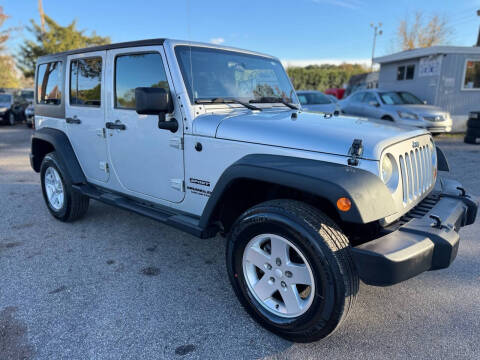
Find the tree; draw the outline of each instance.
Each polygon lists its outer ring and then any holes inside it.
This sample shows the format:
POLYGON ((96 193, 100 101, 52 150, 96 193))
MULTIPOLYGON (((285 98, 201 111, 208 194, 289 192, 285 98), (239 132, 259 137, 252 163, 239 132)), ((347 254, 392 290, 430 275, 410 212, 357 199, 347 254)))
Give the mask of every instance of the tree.
MULTIPOLYGON (((11 56, 7 54, 0 54, 0 88, 14 88, 19 86, 19 83, 17 75, 17 70, 15 66, 14 62, 11 56)), ((4 53, 5 47, 5 42, 9 39, 10 33, 10 29, 2 30, 4 22, 9 18, 3 11, 3 7, 0 6, 0 52, 4 53)))
POLYGON ((296 90, 318 90, 323 91, 329 88, 341 88, 344 84, 348 82, 349 78, 353 75, 364 73, 368 71, 364 66, 356 64, 326 65, 312 65, 305 67, 288 67, 286 70, 296 90))
POLYGON ((89 36, 85 35, 85 31, 77 29, 75 20, 67 26, 61 26, 48 16, 44 14, 45 22, 45 32, 41 25, 37 24, 32 18, 31 25, 28 29, 33 35, 35 40, 27 40, 20 47, 18 59, 19 65, 26 78, 34 76, 36 59, 40 56, 80 48, 98 45, 109 44, 111 38, 98 36, 94 31, 89 36))
POLYGON ((452 32, 445 17, 442 17, 438 15, 431 16, 427 22, 422 12, 416 12, 413 20, 409 17, 407 17, 399 23, 397 34, 398 45, 401 50, 407 50, 417 48, 423 48, 448 43, 452 32))

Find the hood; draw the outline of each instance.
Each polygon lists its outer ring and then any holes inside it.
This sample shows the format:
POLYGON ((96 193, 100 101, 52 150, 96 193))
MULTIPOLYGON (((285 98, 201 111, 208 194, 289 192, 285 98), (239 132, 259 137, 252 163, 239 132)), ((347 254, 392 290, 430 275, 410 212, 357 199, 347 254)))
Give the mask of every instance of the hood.
POLYGON ((206 114, 198 116, 193 123, 193 131, 195 135, 214 137, 222 139, 275 146, 344 156, 348 156, 350 148, 354 139, 362 139, 364 151, 362 157, 365 159, 378 160, 384 147, 409 138, 427 133, 426 131, 421 129, 409 130, 395 126, 373 121, 363 118, 340 116, 325 117, 319 114, 304 112, 299 112, 296 119, 291 116, 294 111, 286 110, 265 110, 261 112, 243 111, 236 111, 226 114, 206 114))
POLYGON ((417 114, 433 115, 438 114, 445 114, 445 111, 444 111, 440 108, 436 106, 431 105, 415 104, 406 104, 402 105, 390 105, 391 108, 397 111, 408 111, 413 112, 417 114))
POLYGON ((0 108, 8 108, 12 105, 9 103, 1 103, 0 101, 0 108))

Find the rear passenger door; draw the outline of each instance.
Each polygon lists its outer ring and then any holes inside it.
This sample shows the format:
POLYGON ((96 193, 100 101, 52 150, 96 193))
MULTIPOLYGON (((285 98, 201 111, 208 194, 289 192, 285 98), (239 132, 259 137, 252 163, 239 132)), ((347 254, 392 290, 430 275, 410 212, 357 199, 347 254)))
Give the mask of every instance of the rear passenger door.
POLYGON ((380 104, 375 93, 373 92, 366 92, 365 95, 362 100, 362 116, 373 118, 380 118, 381 116, 380 111, 381 113, 380 106, 376 106, 373 104, 377 104, 380 105, 380 104))
POLYGON ((88 181, 94 182, 107 182, 109 177, 109 171, 107 163, 107 154, 106 135, 104 127, 105 119, 105 101, 104 80, 106 51, 100 51, 84 54, 70 55, 67 59, 67 76, 65 88, 67 94, 65 109, 68 135, 78 159, 88 181))

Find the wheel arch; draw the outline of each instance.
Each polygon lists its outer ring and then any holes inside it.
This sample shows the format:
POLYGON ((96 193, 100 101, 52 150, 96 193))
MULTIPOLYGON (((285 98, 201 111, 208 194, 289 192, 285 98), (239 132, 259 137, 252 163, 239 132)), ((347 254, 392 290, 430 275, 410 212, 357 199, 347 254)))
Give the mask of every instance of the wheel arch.
POLYGON ((314 160, 274 155, 258 154, 253 154, 244 157, 226 169, 216 184, 207 203, 200 219, 200 226, 205 227, 220 220, 226 220, 227 226, 233 222, 234 218, 250 207, 266 200, 284 198, 300 200, 315 206, 334 219, 344 222, 363 224, 378 220, 396 212, 395 206, 389 191, 377 176, 364 170, 349 166, 314 160), (345 212, 337 211, 336 204, 339 197, 348 197, 352 203, 351 211, 345 212), (371 201, 373 197, 377 201, 371 201))
POLYGON ((86 183, 86 179, 67 135, 63 132, 59 130, 50 128, 43 128, 38 130, 32 135, 31 146, 30 160, 32 168, 37 172, 40 172, 41 163, 46 155, 54 150, 62 164, 68 171, 74 184, 82 183, 86 183))

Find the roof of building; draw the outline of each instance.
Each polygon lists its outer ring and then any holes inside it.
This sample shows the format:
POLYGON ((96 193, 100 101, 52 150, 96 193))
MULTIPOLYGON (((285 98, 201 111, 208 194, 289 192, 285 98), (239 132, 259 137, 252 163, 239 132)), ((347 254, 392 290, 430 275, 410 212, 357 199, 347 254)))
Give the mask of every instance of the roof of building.
POLYGON ((480 47, 453 46, 434 46, 426 48, 419 48, 400 52, 380 57, 377 57, 372 60, 376 63, 386 63, 407 60, 416 58, 429 56, 443 54, 475 54, 480 55, 480 47))

